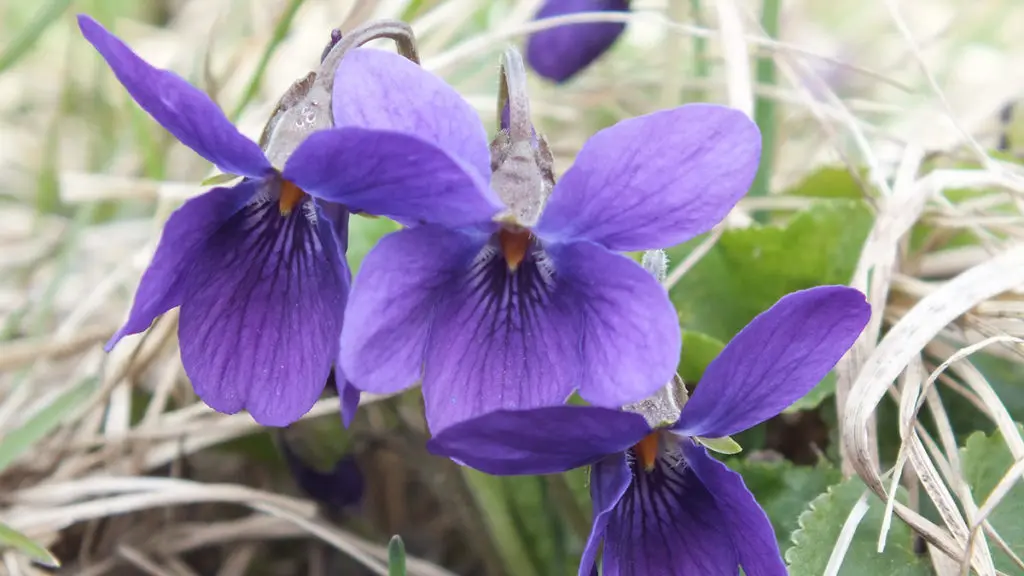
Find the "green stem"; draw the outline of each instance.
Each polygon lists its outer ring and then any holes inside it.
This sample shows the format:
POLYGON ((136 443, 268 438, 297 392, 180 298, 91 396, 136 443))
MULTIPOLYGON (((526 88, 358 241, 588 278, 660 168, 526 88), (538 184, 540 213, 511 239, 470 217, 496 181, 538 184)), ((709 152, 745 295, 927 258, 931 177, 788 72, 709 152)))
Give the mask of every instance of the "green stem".
MULTIPOLYGON (((769 186, 773 168, 776 131, 776 113, 774 100, 766 95, 756 99, 754 118, 762 133, 762 152, 759 170, 748 196, 766 196, 769 192, 769 186)), ((762 7, 761 26, 770 38, 775 39, 778 35, 781 0, 764 0, 762 7)), ((757 59, 756 75, 758 87, 774 86, 776 82, 776 70, 773 57, 769 56, 757 59)))

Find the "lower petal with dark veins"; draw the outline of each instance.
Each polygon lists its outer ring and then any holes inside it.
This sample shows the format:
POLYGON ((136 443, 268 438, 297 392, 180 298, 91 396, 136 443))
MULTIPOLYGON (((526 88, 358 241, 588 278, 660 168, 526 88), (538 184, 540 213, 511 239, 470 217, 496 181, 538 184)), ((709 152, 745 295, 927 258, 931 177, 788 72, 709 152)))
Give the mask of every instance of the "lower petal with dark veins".
POLYGON ((289 424, 307 412, 321 394, 337 354, 348 288, 348 271, 328 221, 312 206, 304 206, 283 217, 276 202, 263 200, 252 203, 235 215, 206 244, 188 277, 180 317, 179 335, 183 365, 198 395, 214 409, 230 414, 246 408, 257 422, 278 427, 289 424))

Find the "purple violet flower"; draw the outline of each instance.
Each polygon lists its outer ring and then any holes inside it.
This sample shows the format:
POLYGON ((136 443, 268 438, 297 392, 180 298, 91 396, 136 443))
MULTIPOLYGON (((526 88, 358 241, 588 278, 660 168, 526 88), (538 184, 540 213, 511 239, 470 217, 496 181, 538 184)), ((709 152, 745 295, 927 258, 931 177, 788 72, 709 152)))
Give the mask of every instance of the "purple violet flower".
MULTIPOLYGON (((526 48, 526 55, 529 65, 540 75, 555 82, 563 83, 588 66, 612 46, 625 29, 625 23, 603 22, 593 22, 562 25, 536 32, 529 36, 526 48)), ((625 12, 629 10, 629 0, 546 0, 534 17, 535 20, 585 12, 625 12)))
MULTIPOLYGON (((490 183, 508 208, 501 216, 467 225, 424 224, 387 235, 366 257, 353 286, 342 336, 341 364, 350 381, 363 392, 394 393, 421 381, 429 428, 435 432, 453 423, 499 409, 522 409, 563 403, 576 388, 592 405, 619 406, 649 396, 675 373, 681 344, 676 314, 664 288, 632 259, 617 253, 676 245, 714 227, 746 192, 757 169, 761 140, 756 125, 740 111, 720 106, 693 104, 625 120, 592 136, 557 185, 552 180, 546 143, 533 132, 525 92, 525 71, 519 55, 505 84, 512 93, 508 129, 501 131, 492 148, 494 173, 490 183)), ((464 140, 466 152, 487 150, 486 139, 464 140)))
MULTIPOLYGON (((123 336, 144 331, 158 315, 180 306, 179 338, 183 365, 198 395, 212 408, 230 414, 246 408, 259 424, 283 426, 301 417, 320 396, 336 358, 351 274, 344 257, 349 210, 447 226, 463 226, 490 219, 501 208, 498 199, 479 181, 489 173, 489 155, 461 153, 461 142, 485 137, 483 127, 459 115, 462 98, 445 83, 397 54, 367 49, 351 49, 336 69, 296 84, 306 95, 268 125, 266 152, 240 133, 210 98, 174 73, 150 66, 94 20, 82 14, 78 20, 83 35, 95 47, 136 102, 177 139, 224 172, 245 177, 235 186, 215 188, 186 202, 168 219, 152 262, 143 275, 128 320, 106 345, 109 351, 123 336), (418 104, 414 110, 395 110, 410 103, 418 104)), ((344 374, 338 373, 339 391, 351 417, 359 395, 346 387, 344 374)))
POLYGON ((591 406, 560 406, 521 411, 499 411, 446 428, 428 443, 429 450, 490 474, 505 475, 557 473, 590 464, 594 521, 579 570, 581 576, 594 570, 599 545, 603 542, 603 575, 610 576, 736 575, 738 565, 750 576, 783 575, 787 574, 769 520, 736 473, 711 456, 696 438, 718 438, 733 435, 775 416, 819 382, 856 340, 870 317, 870 307, 860 292, 847 287, 825 286, 788 294, 746 326, 707 368, 692 397, 686 401, 674 422, 650 415, 591 406))
POLYGON ((315 465, 310 457, 301 450, 301 439, 290 439, 284 429, 279 429, 279 442, 281 453, 296 484, 303 492, 323 506, 332 514, 339 514, 359 505, 364 496, 366 481, 354 454, 348 453, 336 459, 328 470, 315 465))

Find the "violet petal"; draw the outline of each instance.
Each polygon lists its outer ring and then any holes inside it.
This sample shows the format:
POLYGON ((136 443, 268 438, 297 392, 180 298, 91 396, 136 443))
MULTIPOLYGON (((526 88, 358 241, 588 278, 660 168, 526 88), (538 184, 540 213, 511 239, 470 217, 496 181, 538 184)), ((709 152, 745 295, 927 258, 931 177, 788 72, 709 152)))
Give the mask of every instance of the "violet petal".
POLYGON ((632 472, 624 451, 607 457, 592 466, 590 476, 590 492, 593 510, 593 523, 581 559, 578 576, 585 576, 596 573, 596 560, 612 512, 632 483, 632 472))
POLYGON ((753 320, 731 340, 705 371, 695 391, 683 408, 679 420, 672 428, 682 435, 716 438, 738 433, 771 418, 806 394, 826 375, 853 344, 869 320, 871 311, 862 293, 846 286, 822 286, 789 294, 753 320))
POLYGON ((661 455, 655 462, 655 467, 650 471, 645 470, 638 458, 632 462, 633 482, 610 515, 604 538, 603 572, 604 576, 677 576, 681 574, 708 576, 737 576, 739 561, 728 524, 723 523, 722 514, 713 495, 689 466, 661 455))
POLYGON ((478 114, 460 94, 442 79, 399 54, 366 48, 349 51, 341 61, 336 72, 332 100, 335 127, 351 126, 400 132, 416 136, 440 148, 474 168, 485 183, 490 177, 490 156, 487 135, 478 114))
MULTIPOLYGON (((625 29, 625 23, 603 22, 567 24, 533 33, 528 38, 526 48, 526 59, 532 69, 545 78, 557 82, 565 82, 593 62, 612 46, 625 29)), ((536 20, 577 13, 598 11, 615 12, 626 12, 629 8, 629 0, 547 0, 533 18, 536 20)))
POLYGON ((651 432, 641 415, 616 410, 586 406, 551 406, 526 410, 500 410, 454 424, 438 433, 428 443, 428 450, 434 454, 446 456, 478 470, 494 475, 521 475, 559 473, 593 463, 611 454, 621 453, 651 432))
POLYGON ((485 240, 438 226, 431 225, 399 231, 385 236, 367 255, 353 284, 341 338, 341 366, 350 381, 361 390, 380 394, 396 392, 412 385, 421 378, 425 345, 436 305, 454 274, 461 274, 485 240))
POLYGON ((230 414, 246 408, 257 422, 270 426, 287 425, 302 416, 319 399, 338 353, 338 345, 348 287, 348 274, 327 220, 320 214, 313 225, 309 210, 299 207, 286 217, 279 214, 277 202, 251 203, 233 217, 207 242, 189 274, 180 313, 179 337, 183 365, 198 395, 215 410, 230 414))
MULTIPOLYGON (((559 282, 564 286, 558 293, 563 307, 572 311, 579 331, 577 346, 581 354, 579 387, 580 395, 592 404, 608 407, 615 407, 638 401, 651 395, 672 379, 678 363, 681 346, 681 335, 676 312, 663 287, 638 264, 627 257, 610 252, 595 244, 581 242, 551 247, 551 260, 559 282)), ((560 330, 568 330, 568 326, 560 326, 560 330)))
POLYGON ((184 144, 226 173, 256 178, 266 175, 273 168, 257 144, 239 132, 216 104, 204 93, 173 72, 154 68, 139 57, 126 45, 97 22, 86 15, 78 15, 78 22, 82 33, 107 62, 120 82, 136 102, 162 126, 184 144))
POLYGON ((779 549, 775 533, 766 514, 745 485, 740 475, 709 455, 706 448, 685 441, 683 448, 686 464, 709 491, 714 499, 719 512, 718 519, 728 530, 739 556, 739 562, 746 576, 786 576, 788 572, 779 549))
POLYGON ((589 240, 616 251, 628 251, 668 248, 709 230, 722 220, 748 189, 757 171, 761 144, 757 126, 739 110, 708 104, 689 104, 622 121, 597 133, 586 142, 573 165, 557 184, 536 228, 537 233, 552 241, 589 240))
POLYGON ((341 204, 352 210, 390 217, 404 224, 433 223, 451 227, 470 226, 489 222, 501 209, 501 202, 473 167, 422 139, 405 133, 373 130, 355 127, 345 127, 313 132, 296 150, 287 162, 283 172, 284 177, 319 199, 341 204))
POLYGON ((137 289, 129 316, 124 325, 115 333, 105 347, 109 352, 124 336, 145 331, 157 317, 182 303, 183 293, 183 281, 198 254, 202 252, 205 243, 255 195, 260 181, 245 181, 231 188, 215 188, 199 196, 190 199, 172 213, 165 225, 152 260, 144 273, 137 289))

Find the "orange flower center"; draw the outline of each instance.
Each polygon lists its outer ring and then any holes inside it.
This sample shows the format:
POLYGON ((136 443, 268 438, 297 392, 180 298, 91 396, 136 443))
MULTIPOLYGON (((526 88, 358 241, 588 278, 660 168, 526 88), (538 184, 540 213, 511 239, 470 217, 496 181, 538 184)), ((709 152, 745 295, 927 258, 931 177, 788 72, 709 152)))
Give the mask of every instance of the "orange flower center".
POLYGON ((531 243, 531 234, 529 230, 525 229, 512 229, 502 228, 498 234, 499 245, 510 270, 515 271, 520 264, 525 258, 531 243))
POLYGON ((658 432, 652 432, 639 441, 633 448, 634 455, 643 465, 645 470, 649 472, 653 470, 659 453, 659 437, 658 432))
POLYGON ((286 216, 290 215, 294 208, 302 201, 305 196, 305 192, 293 183, 284 179, 281 184, 279 202, 279 208, 281 216, 286 216))

